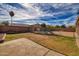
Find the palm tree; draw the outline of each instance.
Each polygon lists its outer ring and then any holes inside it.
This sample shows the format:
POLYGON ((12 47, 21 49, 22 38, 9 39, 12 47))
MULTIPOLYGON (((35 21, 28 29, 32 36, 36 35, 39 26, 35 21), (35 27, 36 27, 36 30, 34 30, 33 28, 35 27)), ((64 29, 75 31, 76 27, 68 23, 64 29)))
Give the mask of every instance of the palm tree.
POLYGON ((14 16, 14 12, 12 11, 10 11, 9 14, 11 18, 11 27, 12 25, 12 19, 13 21, 12 17, 14 16))

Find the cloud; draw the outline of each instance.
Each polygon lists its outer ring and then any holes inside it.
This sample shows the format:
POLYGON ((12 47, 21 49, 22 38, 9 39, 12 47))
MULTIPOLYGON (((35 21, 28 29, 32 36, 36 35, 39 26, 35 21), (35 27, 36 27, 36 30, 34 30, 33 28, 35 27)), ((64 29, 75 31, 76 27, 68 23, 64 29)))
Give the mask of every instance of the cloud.
POLYGON ((7 4, 3 3, 5 4, 0 4, 0 20, 3 20, 1 19, 6 20, 10 20, 10 17, 8 11, 12 11, 10 10, 14 11, 15 15, 13 18, 14 22, 17 23, 31 24, 40 23, 53 24, 53 25, 56 24, 60 24, 58 25, 62 24, 66 24, 68 23, 72 24, 73 23, 74 24, 75 23, 75 19, 76 17, 74 16, 77 16, 76 13, 79 8, 79 4, 63 3, 64 4, 60 3, 52 3, 54 4, 50 3, 14 3, 16 4, 10 3, 5 3, 7 4))

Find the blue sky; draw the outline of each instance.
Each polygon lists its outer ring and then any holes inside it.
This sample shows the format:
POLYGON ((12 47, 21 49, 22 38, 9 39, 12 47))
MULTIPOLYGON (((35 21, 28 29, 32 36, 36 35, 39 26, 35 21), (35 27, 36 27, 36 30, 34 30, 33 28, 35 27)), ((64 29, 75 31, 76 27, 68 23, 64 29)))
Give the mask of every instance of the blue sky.
POLYGON ((14 11, 15 15, 13 18, 13 23, 22 24, 32 24, 41 23, 39 24, 44 23, 51 25, 60 25, 64 24, 69 25, 74 25, 76 21, 77 18, 75 18, 79 15, 76 14, 79 8, 79 4, 77 3, 3 3, 5 4, 0 4, 0 21, 6 21, 6 20, 10 21, 10 17, 8 13, 10 11, 14 11))

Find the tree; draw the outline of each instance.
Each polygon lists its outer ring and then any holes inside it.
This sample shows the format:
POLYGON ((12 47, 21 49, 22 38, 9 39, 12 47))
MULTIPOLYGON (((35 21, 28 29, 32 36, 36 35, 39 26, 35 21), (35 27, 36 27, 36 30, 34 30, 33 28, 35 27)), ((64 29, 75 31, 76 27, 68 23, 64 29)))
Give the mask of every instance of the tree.
POLYGON ((56 27, 49 25, 47 25, 47 29, 51 31, 52 30, 56 27))
POLYGON ((4 21, 0 24, 8 26, 9 24, 9 22, 8 21, 4 21))
POLYGON ((12 25, 12 17, 14 16, 14 12, 12 11, 10 11, 9 14, 11 17, 11 27, 12 25))
POLYGON ((44 27, 45 29, 46 25, 44 22, 42 25, 41 23, 41 27, 44 27))
POLYGON ((42 28, 45 32, 46 28, 46 24, 44 23, 42 24, 41 25, 42 28))
POLYGON ((74 28, 75 30, 75 26, 71 25, 67 27, 72 28, 74 28))
POLYGON ((60 26, 58 25, 56 25, 55 28, 60 28, 60 26))
POLYGON ((61 28, 66 28, 66 26, 64 25, 62 25, 61 28))

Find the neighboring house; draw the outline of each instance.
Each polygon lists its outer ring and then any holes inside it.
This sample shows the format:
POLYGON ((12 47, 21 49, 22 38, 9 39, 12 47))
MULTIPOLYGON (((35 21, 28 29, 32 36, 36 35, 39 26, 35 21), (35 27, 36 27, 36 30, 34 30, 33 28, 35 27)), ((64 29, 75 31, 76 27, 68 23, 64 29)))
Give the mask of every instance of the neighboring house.
POLYGON ((35 25, 30 25, 30 28, 32 32, 36 31, 40 31, 41 29, 41 28, 40 24, 33 24, 35 25))

